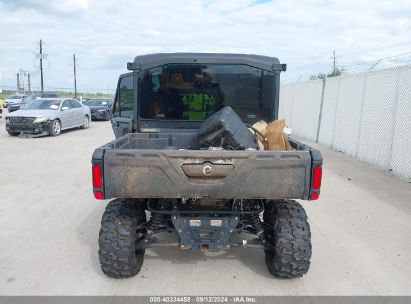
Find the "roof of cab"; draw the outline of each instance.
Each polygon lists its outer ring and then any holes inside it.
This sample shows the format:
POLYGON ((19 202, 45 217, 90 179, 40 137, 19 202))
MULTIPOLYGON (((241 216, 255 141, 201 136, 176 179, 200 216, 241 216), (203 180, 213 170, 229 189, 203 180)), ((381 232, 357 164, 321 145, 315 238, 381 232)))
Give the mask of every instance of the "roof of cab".
POLYGON ((181 63, 190 64, 244 64, 270 71, 285 71, 286 65, 281 63, 278 59, 274 57, 250 54, 237 54, 215 53, 158 53, 154 54, 151 54, 136 56, 134 62, 129 62, 126 67, 130 70, 140 69, 144 70, 160 66, 166 64, 177 64, 181 63))

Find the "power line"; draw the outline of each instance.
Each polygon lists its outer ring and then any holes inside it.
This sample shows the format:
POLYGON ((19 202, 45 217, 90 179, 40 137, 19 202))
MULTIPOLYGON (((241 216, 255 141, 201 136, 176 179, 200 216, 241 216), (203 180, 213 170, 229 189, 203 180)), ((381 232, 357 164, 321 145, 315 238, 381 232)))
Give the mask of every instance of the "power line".
MULTIPOLYGON (((378 61, 386 61, 392 59, 396 60, 397 59, 406 58, 411 56, 411 51, 403 53, 402 53, 392 56, 383 57, 378 59, 378 61)), ((360 63, 356 63, 345 66, 343 67, 348 68, 358 66, 369 66, 373 64, 373 63, 366 62, 362 62, 360 63)))
POLYGON ((411 40, 407 40, 402 42, 389 45, 382 47, 370 49, 360 51, 346 54, 339 56, 339 58, 345 57, 349 57, 355 55, 377 51, 389 48, 396 46, 410 44, 411 42, 411 40))

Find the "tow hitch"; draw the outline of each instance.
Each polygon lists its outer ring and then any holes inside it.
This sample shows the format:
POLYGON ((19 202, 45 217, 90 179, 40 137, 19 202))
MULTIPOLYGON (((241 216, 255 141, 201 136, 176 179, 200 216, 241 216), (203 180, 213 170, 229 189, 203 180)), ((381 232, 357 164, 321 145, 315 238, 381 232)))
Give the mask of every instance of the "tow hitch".
POLYGON ((172 217, 172 222, 178 233, 180 238, 180 244, 181 248, 190 248, 196 250, 203 250, 212 252, 216 252, 223 248, 228 248, 230 244, 230 233, 234 231, 239 224, 239 218, 236 216, 210 217, 205 216, 195 217, 176 215, 172 217))

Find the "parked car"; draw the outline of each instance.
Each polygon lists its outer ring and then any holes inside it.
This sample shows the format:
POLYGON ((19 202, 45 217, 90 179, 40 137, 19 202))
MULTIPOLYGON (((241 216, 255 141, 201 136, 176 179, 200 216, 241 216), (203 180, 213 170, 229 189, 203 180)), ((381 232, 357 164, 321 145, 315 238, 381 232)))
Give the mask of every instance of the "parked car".
POLYGON ((57 94, 50 92, 45 92, 40 96, 43 98, 58 98, 57 94))
POLYGON ((86 103, 87 106, 90 107, 91 113, 91 119, 94 120, 110 120, 112 115, 112 101, 109 99, 89 99, 86 103))
POLYGON ((86 104, 89 99, 90 98, 81 97, 80 99, 82 100, 80 101, 83 105, 87 105, 86 104))
POLYGON ((185 249, 208 251, 226 250, 231 247, 248 247, 264 250, 266 264, 272 275, 285 278, 301 277, 309 270, 311 254, 311 234, 306 212, 297 199, 309 201, 319 199, 322 170, 322 157, 319 151, 296 140, 290 139, 291 150, 260 150, 256 148, 238 149, 231 141, 237 135, 244 139, 243 133, 236 133, 245 122, 251 125, 260 120, 270 121, 278 119, 279 107, 280 73, 286 69, 276 57, 236 54, 203 54, 177 53, 138 56, 126 66, 131 71, 120 76, 114 101, 112 125, 116 139, 96 149, 92 156, 92 180, 93 192, 96 199, 113 199, 107 206, 102 218, 99 236, 99 259, 103 273, 110 277, 123 278, 136 275, 142 267, 146 248, 174 246, 185 249), (220 145, 204 147, 199 140, 202 126, 228 107, 221 108, 221 102, 230 106, 239 118, 240 124, 232 125, 229 117, 213 121, 209 137, 223 136, 220 145), (166 242, 155 234, 168 231, 178 235, 174 242, 166 242), (237 241, 231 235, 253 235, 237 241), (231 140, 223 146, 226 137, 231 140))
POLYGON ((39 99, 36 99, 24 105, 21 109, 6 115, 6 129, 9 134, 13 136, 19 135, 22 132, 36 134, 44 133, 56 136, 60 134, 62 130, 79 127, 84 128, 88 128, 89 127, 91 115, 89 107, 83 105, 74 99, 62 98, 43 98, 39 99))
POLYGON ((24 97, 21 102, 11 103, 8 104, 7 108, 9 113, 12 112, 19 110, 24 104, 32 101, 36 99, 43 98, 58 98, 58 96, 56 94, 52 93, 43 93, 45 94, 41 94, 29 95, 24 97))
POLYGON ((23 99, 26 96, 24 95, 16 94, 14 95, 9 96, 4 100, 3 104, 3 108, 7 108, 9 104, 20 103, 23 99))

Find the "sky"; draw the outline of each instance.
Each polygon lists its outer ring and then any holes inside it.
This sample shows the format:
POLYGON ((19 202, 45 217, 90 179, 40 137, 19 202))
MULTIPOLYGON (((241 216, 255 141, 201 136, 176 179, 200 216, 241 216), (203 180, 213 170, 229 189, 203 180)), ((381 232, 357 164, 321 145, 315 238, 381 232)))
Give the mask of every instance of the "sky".
POLYGON ((136 55, 163 52, 210 52, 251 53, 278 57, 282 63, 287 63, 288 69, 282 76, 283 83, 306 80, 310 75, 330 72, 333 64, 333 53, 335 49, 337 66, 345 68, 348 73, 354 73, 372 68, 411 62, 411 0, 384 1, 380 0, 347 0, 343 1, 303 0, 298 1, 284 0, 193 0, 189 1, 171 0, 146 1, 132 0, 0 0, 0 89, 12 89, 16 87, 16 74, 20 68, 32 74, 32 88, 40 87, 39 63, 35 55, 38 50, 38 41, 42 38, 47 57, 44 63, 44 83, 47 90, 62 89, 73 90, 73 54, 76 54, 77 64, 78 90, 86 92, 112 92, 121 73, 127 72, 126 63, 133 60, 136 55))

